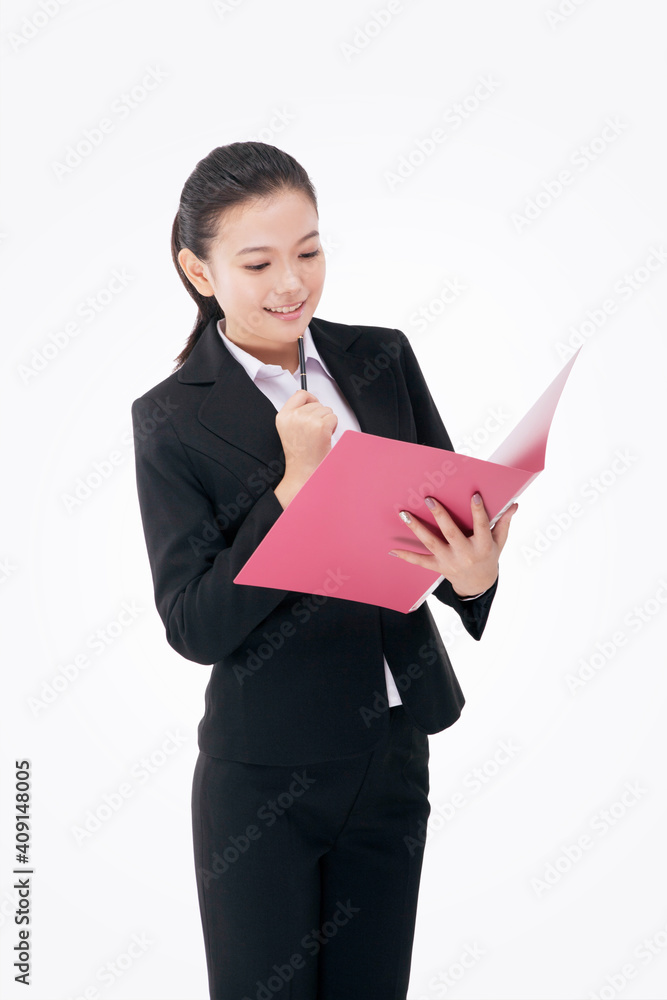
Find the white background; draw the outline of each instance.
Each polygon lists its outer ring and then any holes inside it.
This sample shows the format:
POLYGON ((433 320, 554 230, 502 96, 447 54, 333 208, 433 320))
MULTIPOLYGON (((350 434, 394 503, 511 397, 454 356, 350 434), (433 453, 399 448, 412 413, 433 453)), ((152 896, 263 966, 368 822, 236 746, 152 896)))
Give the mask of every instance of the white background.
POLYGON ((529 0, 377 3, 247 0, 212 2, 5 0, 2 15, 2 203, 0 218, 5 336, 1 399, 5 481, 2 524, 3 696, 0 899, 4 998, 84 997, 181 1000, 208 996, 191 842, 190 791, 208 668, 185 660, 168 646, 155 606, 135 490, 130 402, 170 373, 196 316, 170 259, 170 231, 182 186, 198 160, 218 145, 257 137, 286 149, 305 166, 317 189, 329 271, 317 316, 401 328, 410 339, 455 446, 486 459, 562 366, 575 327, 587 333, 552 425, 545 471, 521 498, 501 560, 501 581, 483 639, 474 643, 449 608, 429 599, 468 701, 455 727, 430 737, 432 813, 425 854, 409 998, 664 998, 667 994, 665 643, 667 568, 663 523, 666 264, 664 9, 656 0, 529 0), (14 760, 32 761, 32 988, 13 983, 14 760), (114 130, 59 176, 57 165, 106 117, 114 130), (124 782, 133 794, 83 839, 75 833, 124 782), (69 508, 65 499, 114 452, 117 462, 87 497, 69 508), (151 87, 123 114, 119 103, 153 70, 151 87), (88 643, 97 628, 121 632, 98 653, 88 643), (113 630, 124 603, 137 609, 130 625, 113 630), (441 301, 447 280, 466 287, 454 302, 441 301), (125 960, 134 935, 149 943, 138 959, 125 960), (101 983, 97 970, 114 961, 123 974, 101 983), (75 320, 79 331, 54 349, 54 336, 75 320), (114 271, 127 275, 121 292, 105 295, 114 271), (90 295, 98 310, 90 322, 77 310, 90 295), (585 684, 567 683, 593 657, 585 684), (558 190, 557 175, 567 168, 572 182, 558 190), (588 836, 579 860, 571 846, 588 836))

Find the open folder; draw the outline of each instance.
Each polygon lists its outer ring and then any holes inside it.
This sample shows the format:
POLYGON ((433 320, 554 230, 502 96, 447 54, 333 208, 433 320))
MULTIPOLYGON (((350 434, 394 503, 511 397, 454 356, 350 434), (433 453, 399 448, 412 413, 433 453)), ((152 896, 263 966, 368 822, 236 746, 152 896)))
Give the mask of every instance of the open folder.
POLYGON ((579 350, 572 357, 488 461, 441 449, 347 429, 276 521, 234 579, 235 583, 328 596, 371 604, 407 613, 419 607, 445 577, 387 554, 392 547, 432 555, 398 516, 401 509, 415 514, 438 534, 441 530, 423 498, 429 494, 441 502, 467 537, 473 532, 470 500, 474 491, 480 492, 492 526, 544 468, 547 439, 555 409, 579 350))

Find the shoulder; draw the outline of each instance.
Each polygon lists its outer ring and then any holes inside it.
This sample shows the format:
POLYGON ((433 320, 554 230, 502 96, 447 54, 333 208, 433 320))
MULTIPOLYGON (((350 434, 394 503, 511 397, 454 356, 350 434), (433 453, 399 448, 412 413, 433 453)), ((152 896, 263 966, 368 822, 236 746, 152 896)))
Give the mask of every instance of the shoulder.
POLYGON ((325 319, 320 316, 314 315, 310 323, 320 327, 331 336, 343 334, 346 338, 351 333, 355 335, 367 337, 374 337, 378 335, 398 335, 401 331, 389 327, 364 324, 349 324, 325 319))
POLYGON ((367 355, 369 351, 384 352, 395 359, 401 355, 408 341, 406 336, 401 330, 394 328, 364 324, 349 324, 327 320, 314 315, 309 326, 325 336, 332 346, 338 346, 355 354, 362 354, 367 355))
POLYGON ((167 422, 184 404, 190 404, 196 401, 191 397, 198 394, 194 391, 200 387, 193 385, 187 385, 180 382, 177 376, 179 372, 175 372, 147 390, 132 401, 131 412, 134 420, 143 423, 150 420, 160 423, 167 422))
POLYGON ((148 389, 134 400, 132 405, 141 403, 150 404, 150 402, 159 398, 164 397, 179 390, 180 384, 177 378, 177 372, 173 373, 155 385, 148 389))

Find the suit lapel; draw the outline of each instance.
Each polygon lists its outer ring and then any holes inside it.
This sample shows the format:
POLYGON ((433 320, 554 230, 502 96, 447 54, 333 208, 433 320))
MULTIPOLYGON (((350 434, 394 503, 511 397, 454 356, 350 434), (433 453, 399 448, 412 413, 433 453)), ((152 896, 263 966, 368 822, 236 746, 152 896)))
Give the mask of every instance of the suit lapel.
MULTIPOLYGON (((284 462, 282 443, 275 425, 276 409, 224 345, 217 329, 217 321, 213 319, 208 323, 188 358, 177 372, 179 382, 195 384, 212 383, 211 388, 199 408, 198 419, 208 430, 268 465, 278 458, 284 462)), ((395 378, 389 366, 387 354, 381 350, 372 355, 353 352, 353 346, 360 336, 359 328, 313 318, 309 325, 317 349, 356 416, 363 432, 386 437, 398 437, 398 402, 395 378)))

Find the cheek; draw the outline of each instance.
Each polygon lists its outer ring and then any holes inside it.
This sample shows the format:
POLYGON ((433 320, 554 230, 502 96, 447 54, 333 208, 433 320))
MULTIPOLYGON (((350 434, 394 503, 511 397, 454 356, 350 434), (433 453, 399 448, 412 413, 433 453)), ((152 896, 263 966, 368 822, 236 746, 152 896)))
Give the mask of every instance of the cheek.
POLYGON ((266 295, 267 279, 264 273, 248 273, 239 277, 234 287, 234 295, 240 303, 253 304, 263 299, 266 295))
POLYGON ((310 283, 313 285, 321 285, 324 281, 326 273, 326 263, 324 258, 313 271, 310 277, 310 283))

